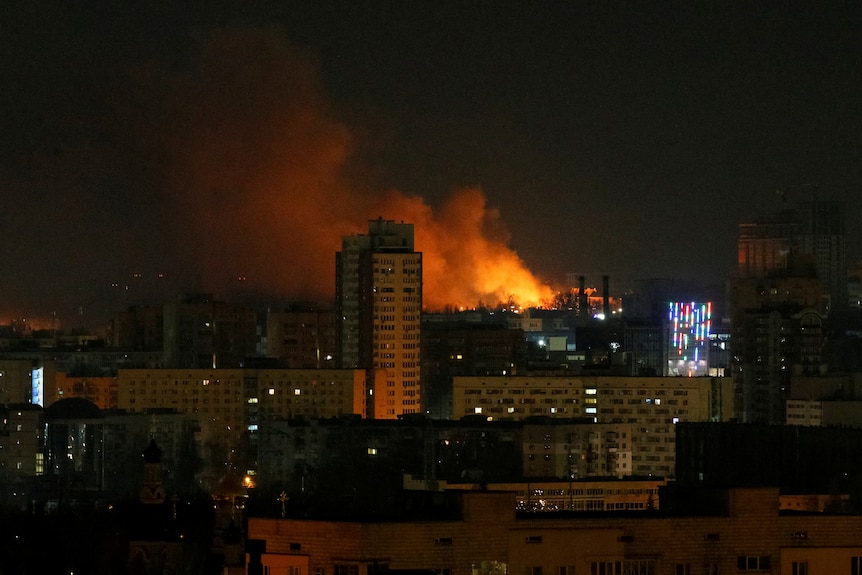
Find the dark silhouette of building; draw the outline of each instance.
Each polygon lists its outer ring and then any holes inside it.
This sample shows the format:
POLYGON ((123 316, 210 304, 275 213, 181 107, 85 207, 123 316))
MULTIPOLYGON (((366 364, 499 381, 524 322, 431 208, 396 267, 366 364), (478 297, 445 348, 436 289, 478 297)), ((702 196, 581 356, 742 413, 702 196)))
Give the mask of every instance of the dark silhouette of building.
POLYGON ((860 503, 859 497, 862 493, 862 460, 858 457, 862 444, 862 429, 849 428, 703 422, 686 422, 677 425, 676 442, 676 479, 680 485, 700 485, 714 487, 779 487, 786 493, 852 494, 856 506, 860 503))
POLYGON ((818 373, 826 369, 823 363, 823 323, 826 316, 820 286, 810 265, 791 257, 788 267, 763 278, 738 278, 732 281, 731 298, 732 351, 733 355, 732 372, 735 388, 737 417, 745 423, 783 423, 785 419, 785 405, 794 373, 818 373))
POLYGON ((331 369, 336 367, 336 324, 334 311, 321 310, 288 310, 267 312, 267 353, 267 357, 280 359, 281 366, 290 369, 331 369))
POLYGON ((527 346, 522 329, 510 329, 501 323, 477 322, 470 321, 462 314, 424 316, 422 332, 422 358, 423 412, 436 419, 452 419, 452 378, 456 376, 475 375, 513 375, 525 372, 527 367, 527 346))
MULTIPOLYGON (((848 304, 848 285, 844 207, 840 201, 805 200, 794 205, 787 205, 784 192, 779 192, 775 209, 756 218, 752 222, 739 224, 738 247, 738 273, 740 277, 762 278, 789 267, 792 257, 808 256, 813 263, 815 272, 824 294, 829 296, 828 310, 845 308, 848 304)), ((813 195, 817 188, 805 187, 804 193, 813 195)))
POLYGON ((257 318, 253 308, 245 305, 215 301, 210 294, 189 295, 164 306, 164 355, 165 367, 192 368, 242 368, 244 360, 257 354, 257 318))

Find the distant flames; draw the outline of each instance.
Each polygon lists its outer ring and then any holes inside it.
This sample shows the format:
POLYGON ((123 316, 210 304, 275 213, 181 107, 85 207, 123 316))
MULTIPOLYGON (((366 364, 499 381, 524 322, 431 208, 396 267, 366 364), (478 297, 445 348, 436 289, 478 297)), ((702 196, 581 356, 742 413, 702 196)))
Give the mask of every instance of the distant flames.
MULTIPOLYGON (((479 188, 454 190, 446 201, 432 207, 423 198, 400 191, 381 191, 373 179, 363 177, 354 133, 333 114, 320 83, 316 61, 291 45, 275 30, 246 29, 218 31, 206 40, 196 61, 173 70, 143 61, 111 89, 109 112, 101 126, 108 132, 83 154, 56 155, 73 165, 41 171, 59 178, 48 187, 73 190, 64 209, 55 212, 69 219, 52 226, 59 230, 88 229, 93 237, 82 263, 78 253, 60 259, 70 266, 56 272, 57 277, 82 278, 65 293, 30 295, 30 286, 39 278, 22 276, 4 302, 11 317, 28 317, 27 328, 57 327, 61 316, 71 324, 143 299, 172 298, 180 292, 207 292, 226 299, 242 294, 331 305, 335 290, 335 256, 345 235, 368 232, 368 220, 380 217, 414 224, 416 249, 424 254, 424 303, 429 310, 513 301, 525 306, 551 301, 551 289, 532 274, 508 244, 509 238, 497 210, 488 207, 485 193, 479 188), (124 191, 113 200, 121 214, 102 209, 98 190, 89 190, 82 182, 116 182, 124 191), (63 176, 96 169, 94 177, 66 180, 63 176), (59 311, 56 317, 29 320, 47 309, 59 311), (81 158, 93 158, 89 164, 77 165, 81 158), (146 283, 157 276, 158 286, 146 283)), ((44 207, 39 201, 31 214, 39 216, 44 207)), ((36 268, 20 264, 20 274, 36 268)))
POLYGON ((195 82, 179 81, 158 108, 168 113, 159 125, 173 128, 167 132, 146 132, 154 149, 170 151, 171 163, 164 172, 182 244, 198 267, 205 289, 225 284, 225 278, 244 277, 243 288, 295 298, 316 298, 334 292, 334 253, 340 249, 342 236, 367 232, 367 221, 380 217, 414 224, 416 250, 423 252, 424 302, 428 309, 515 301, 522 306, 540 305, 553 299, 551 288, 534 276, 508 244, 509 236, 497 210, 488 207, 484 192, 477 188, 455 190, 437 210, 421 198, 398 191, 381 193, 356 177, 343 175, 355 143, 347 127, 331 119, 317 77, 316 66, 275 33, 251 30, 216 35, 201 55, 200 76, 195 82))
POLYGON ((523 307, 548 305, 554 297, 553 290, 530 272, 524 263, 507 244, 508 237, 498 211, 487 207, 485 194, 476 187, 454 191, 436 213, 421 198, 409 197, 397 192, 389 193, 380 203, 381 213, 385 218, 414 223, 416 250, 423 252, 424 304, 429 310, 438 310, 448 307, 474 307, 481 302, 489 306, 512 301, 523 307))
MULTIPOLYGON (((40 235, 55 254, 51 260, 32 246, 19 245, 7 255, 6 317, 28 318, 26 325, 40 328, 76 325, 128 305, 166 301, 181 293, 206 292, 227 300, 244 294, 268 300, 286 299, 332 305, 335 289, 335 256, 345 235, 368 232, 368 220, 380 217, 414 224, 416 249, 424 254, 424 305, 431 310, 515 302, 520 306, 542 305, 552 299, 550 287, 533 275, 511 247, 502 219, 481 188, 454 189, 445 201, 430 203, 409 191, 384 191, 378 181, 392 179, 380 166, 363 164, 356 133, 371 139, 377 126, 365 125, 355 131, 337 118, 324 92, 314 56, 289 44, 276 29, 219 30, 204 39, 197 57, 174 68, 143 60, 113 80, 98 116, 81 120, 95 123, 83 149, 63 146, 35 162, 40 180, 21 182, 0 172, 1 188, 22 199, 19 217, 9 220, 9 237, 18 237, 33 222, 47 223, 40 235), (28 193, 31 189, 63 191, 49 217, 45 217, 45 196, 28 193)), ((372 123, 381 111, 371 110, 363 121, 372 123)))

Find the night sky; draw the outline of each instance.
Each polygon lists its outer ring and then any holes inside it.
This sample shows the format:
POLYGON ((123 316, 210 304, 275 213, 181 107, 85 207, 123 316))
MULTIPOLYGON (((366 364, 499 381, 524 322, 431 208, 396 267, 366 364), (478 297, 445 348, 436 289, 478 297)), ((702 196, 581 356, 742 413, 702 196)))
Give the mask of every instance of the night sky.
POLYGON ((0 8, 0 231, 0 320, 58 315, 67 328, 97 319, 114 307, 172 298, 179 292, 207 291, 225 299, 247 293, 274 300, 333 301, 334 254, 344 234, 363 232, 377 216, 416 223, 417 246, 426 256, 426 301, 437 305, 561 287, 567 274, 610 275, 617 286, 636 278, 677 278, 709 284, 722 281, 734 269, 736 225, 775 205, 779 189, 791 200, 840 198, 846 202, 850 261, 862 255, 862 9, 856 2, 444 2, 276 2, 272 3, 78 2, 4 2, 0 8))

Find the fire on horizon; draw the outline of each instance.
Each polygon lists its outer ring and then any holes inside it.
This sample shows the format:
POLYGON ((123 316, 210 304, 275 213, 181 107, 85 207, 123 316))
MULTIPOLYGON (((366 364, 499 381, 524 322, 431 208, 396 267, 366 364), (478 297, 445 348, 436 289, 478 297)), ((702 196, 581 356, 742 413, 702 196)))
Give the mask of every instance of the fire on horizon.
MULTIPOLYGON (((362 232, 370 218, 413 221, 427 268, 425 296, 428 308, 514 301, 522 305, 541 304, 571 270, 593 270, 616 277, 669 277, 717 285, 735 269, 735 224, 772 206, 775 188, 799 190, 813 182, 821 199, 846 199, 848 222, 859 221, 857 146, 859 115, 858 88, 847 68, 849 55, 858 53, 857 6, 811 15, 751 6, 718 14, 711 10, 541 4, 492 11, 411 9, 370 11, 345 3, 346 13, 362 19, 333 17, 341 10, 308 2, 279 8, 184 7, 175 14, 159 10, 35 3, 30 10, 10 15, 4 73, 7 114, 0 121, 0 184, 5 252, 0 264, 0 310, 12 317, 55 316, 66 325, 79 325, 134 297, 158 273, 165 274, 148 298, 206 292, 225 300, 240 292, 271 300, 330 303, 334 294, 333 256, 343 235, 362 232)), ((859 254, 862 228, 848 225, 848 254, 859 254)))

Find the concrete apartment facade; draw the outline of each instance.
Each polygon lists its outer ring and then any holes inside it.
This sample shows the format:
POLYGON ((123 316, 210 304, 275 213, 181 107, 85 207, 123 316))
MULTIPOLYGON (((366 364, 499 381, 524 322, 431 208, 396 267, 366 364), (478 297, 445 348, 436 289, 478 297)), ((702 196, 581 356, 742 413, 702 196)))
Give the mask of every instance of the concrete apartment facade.
MULTIPOLYGON (((529 417, 586 418, 594 423, 619 425, 613 436, 604 438, 606 454, 615 453, 603 473, 620 477, 631 475, 668 477, 674 475, 675 459, 675 424, 682 421, 729 421, 733 416, 733 387, 731 378, 544 376, 489 377, 453 377, 453 410, 457 418, 469 415, 506 420, 522 420, 529 417), (623 441, 624 433, 629 433, 628 441, 623 441)), ((558 434, 547 448, 556 459, 572 450, 565 435, 558 434)), ((545 476, 559 476, 557 461, 546 470, 545 476)))
POLYGON ((365 370, 214 369, 131 369, 118 371, 118 407, 132 413, 145 413, 149 411, 170 409, 194 417, 200 424, 203 445, 209 442, 215 445, 236 446, 246 432, 256 432, 260 423, 269 419, 287 419, 298 416, 326 418, 352 414, 364 414, 365 382, 365 370))
POLYGON ((337 353, 339 365, 344 369, 363 368, 369 370, 367 416, 377 419, 396 419, 399 415, 421 413, 420 363, 422 292, 422 253, 414 251, 414 225, 381 219, 369 221, 369 234, 345 236, 342 241, 342 250, 336 253, 337 353))
POLYGON ((553 514, 515 515, 511 492, 462 492, 459 518, 435 520, 379 522, 312 521, 289 518, 283 519, 249 518, 248 525, 249 548, 264 552, 248 556, 248 573, 278 572, 288 566, 293 575, 373 575, 387 569, 455 575, 553 574, 568 575, 652 575, 754 573, 781 575, 817 574, 854 575, 862 563, 862 516, 815 513, 780 513, 778 489, 735 489, 720 493, 720 509, 696 515, 646 514, 599 514, 584 516, 553 514))

